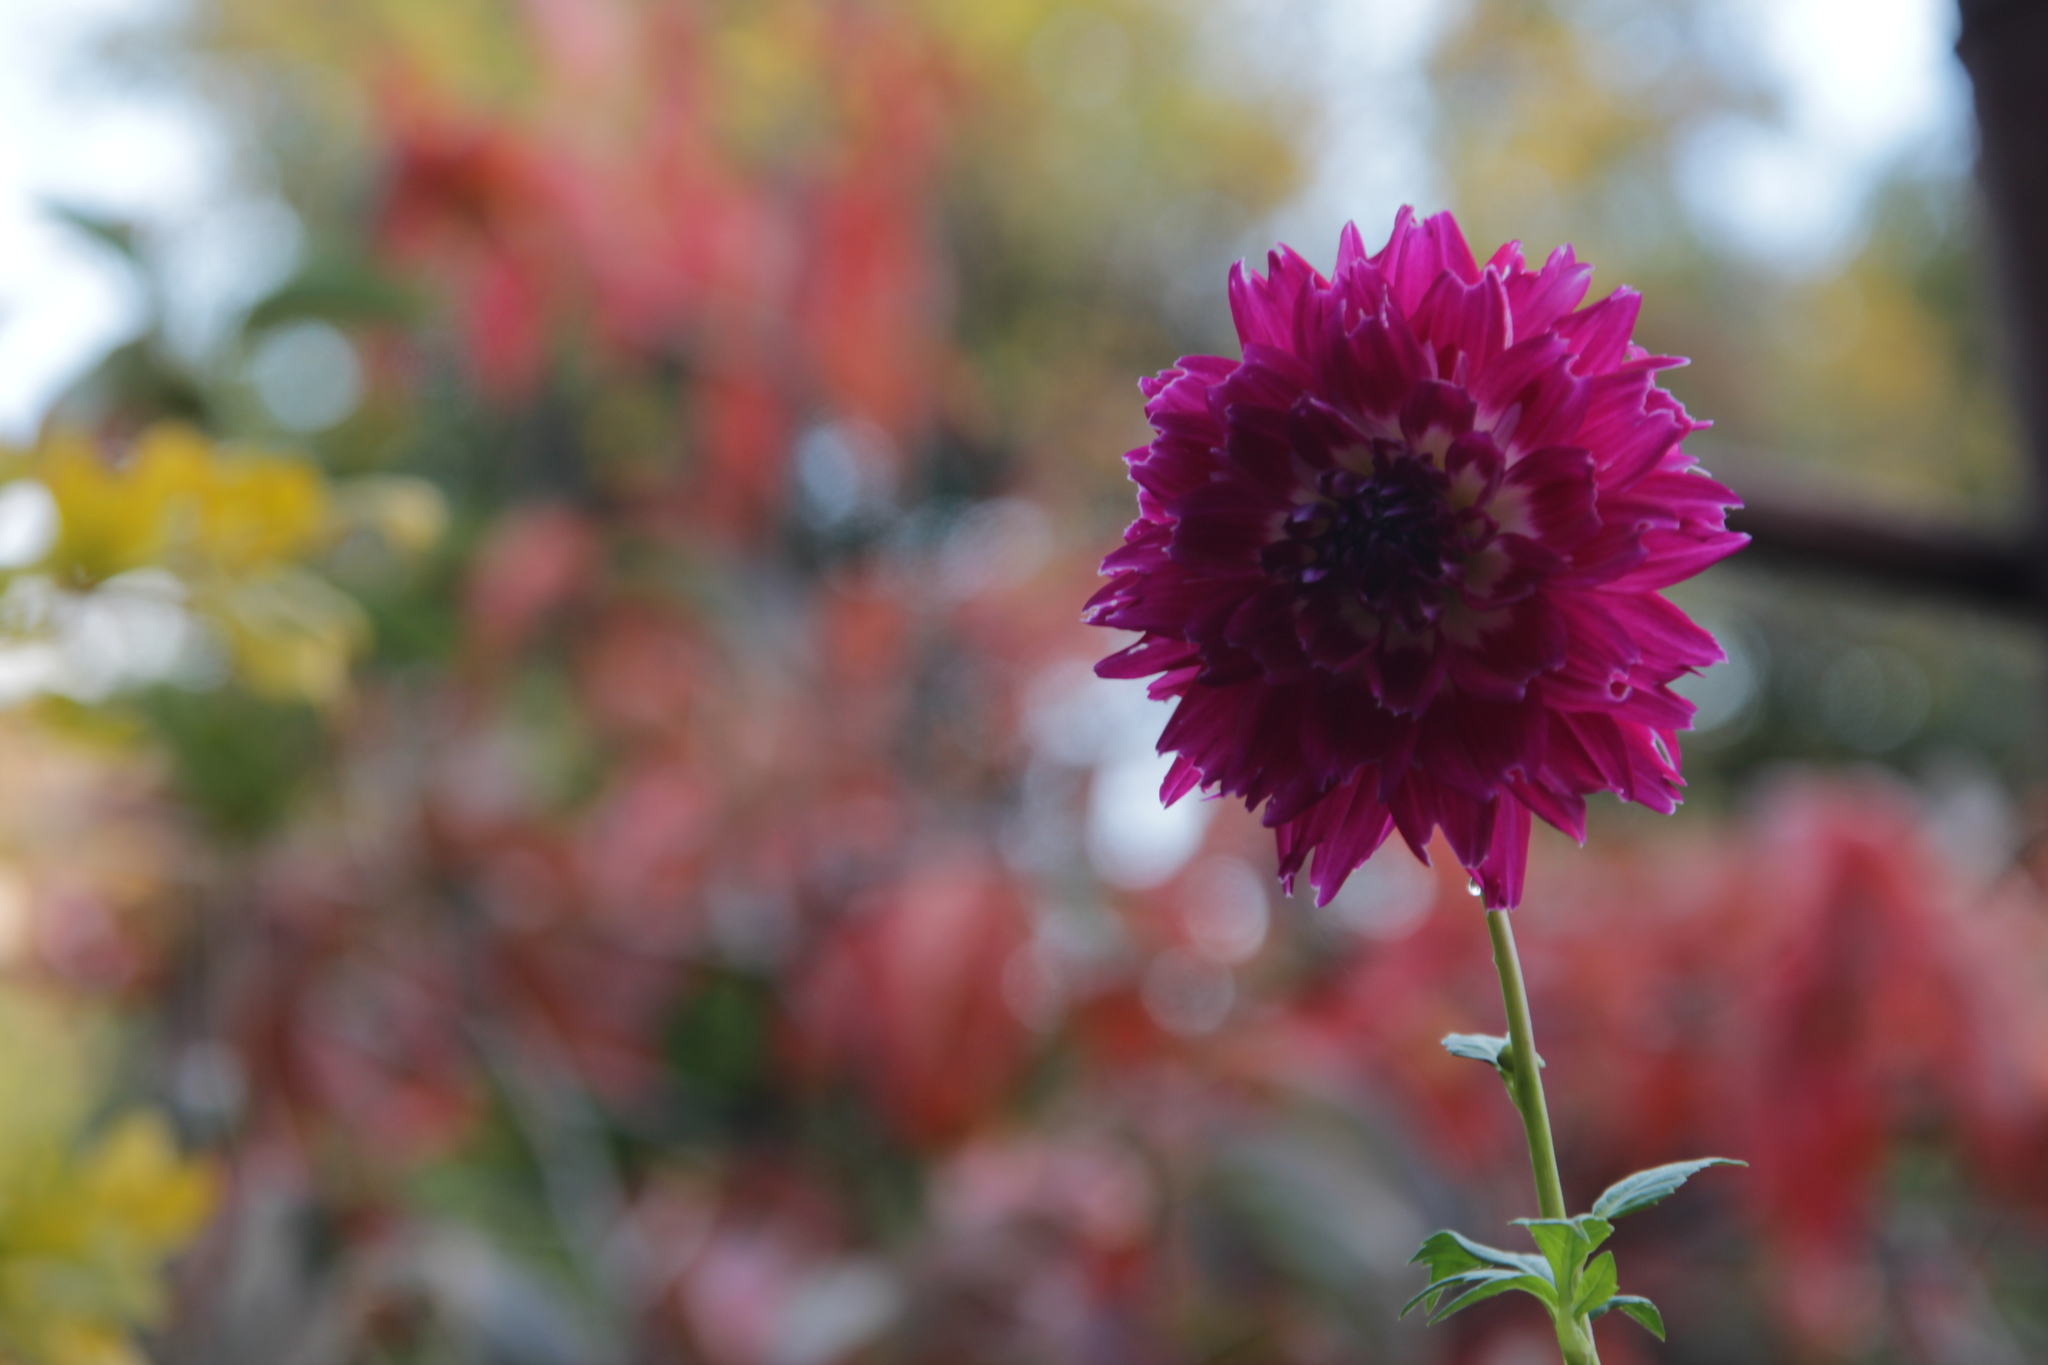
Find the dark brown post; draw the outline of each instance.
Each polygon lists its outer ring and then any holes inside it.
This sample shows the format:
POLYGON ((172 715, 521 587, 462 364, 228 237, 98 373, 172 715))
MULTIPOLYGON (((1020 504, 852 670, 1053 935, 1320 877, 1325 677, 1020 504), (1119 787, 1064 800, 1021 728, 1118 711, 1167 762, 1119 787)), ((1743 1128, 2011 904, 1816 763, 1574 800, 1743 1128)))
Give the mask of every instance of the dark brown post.
POLYGON ((1973 82, 1979 137, 1979 176, 1984 191, 1999 304, 2009 341, 2012 392, 2033 477, 2034 515, 2030 550, 2037 589, 2048 589, 2048 0, 1960 0, 1962 25, 1957 50, 1973 82))

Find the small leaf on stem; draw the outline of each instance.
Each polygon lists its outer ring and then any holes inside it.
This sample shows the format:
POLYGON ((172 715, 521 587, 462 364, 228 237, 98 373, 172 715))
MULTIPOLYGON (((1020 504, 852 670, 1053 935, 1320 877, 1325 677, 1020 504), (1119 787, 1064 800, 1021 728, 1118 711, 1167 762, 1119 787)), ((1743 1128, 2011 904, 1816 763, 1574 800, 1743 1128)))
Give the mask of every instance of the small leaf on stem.
POLYGON ((1571 1219, 1516 1219, 1515 1223, 1526 1228, 1544 1255, 1551 1269, 1553 1282, 1561 1288, 1571 1285, 1581 1263, 1612 1233, 1612 1224, 1593 1215, 1580 1215, 1571 1219))
POLYGON ((1593 1215, 1611 1220, 1653 1205, 1673 1193, 1698 1171, 1715 1165, 1746 1166, 1746 1162, 1716 1157, 1667 1164, 1632 1174, 1615 1183, 1599 1196, 1593 1207, 1593 1215))
POLYGON ((1398 1316, 1404 1317, 1419 1304, 1425 1304, 1425 1316, 1434 1314, 1441 1300, 1454 1292, 1462 1292, 1469 1287, 1496 1280, 1518 1278, 1516 1272, 1500 1268, 1483 1266, 1432 1280, 1428 1286, 1404 1304, 1398 1316))
POLYGON ((1618 1287, 1618 1277, 1613 1253, 1605 1252, 1594 1258, 1586 1267, 1572 1305, 1573 1313, 1584 1313, 1599 1305, 1605 1304, 1615 1293, 1618 1287))
POLYGON ((1419 1303, 1433 1322, 1482 1300, 1513 1290, 1530 1293, 1554 1311, 1560 1299, 1545 1257, 1507 1251, 1476 1242, 1448 1229, 1430 1236, 1411 1261, 1429 1266, 1430 1284, 1401 1308, 1403 1317, 1419 1303))
MULTIPOLYGON (((1441 1039, 1441 1045, 1454 1056, 1485 1062, 1494 1066, 1505 1075, 1513 1068, 1514 1056, 1509 1038, 1492 1035, 1453 1033, 1441 1039)), ((1543 1067, 1542 1059, 1537 1057, 1537 1066, 1543 1067)))
POLYGON ((1508 1251, 1478 1243, 1454 1231, 1442 1230, 1431 1235, 1411 1259, 1411 1264, 1421 1263, 1428 1266, 1433 1280, 1438 1280, 1483 1266, 1509 1270, 1519 1274, 1535 1274, 1548 1280, 1550 1272, 1544 1257, 1508 1251))
POLYGON ((1477 1280, 1473 1287, 1447 1302, 1440 1298, 1431 1310, 1430 1323, 1436 1323, 1479 1302, 1509 1291, 1526 1292, 1542 1301, 1546 1306, 1554 1309, 1556 1302, 1555 1290, 1547 1280, 1533 1275, 1517 1275, 1504 1271, 1499 1271, 1483 1279, 1477 1280))
POLYGON ((1589 1316, 1596 1318, 1611 1310, 1618 1310, 1634 1320, 1661 1341, 1667 1339, 1661 1314, 1653 1302, 1644 1297, 1633 1295, 1613 1295, 1602 1304, 1591 1310, 1589 1316))
POLYGON ((1481 1061, 1497 1066, 1502 1053, 1511 1046, 1508 1038, 1493 1035, 1450 1033, 1441 1040, 1441 1045, 1454 1056, 1481 1061))

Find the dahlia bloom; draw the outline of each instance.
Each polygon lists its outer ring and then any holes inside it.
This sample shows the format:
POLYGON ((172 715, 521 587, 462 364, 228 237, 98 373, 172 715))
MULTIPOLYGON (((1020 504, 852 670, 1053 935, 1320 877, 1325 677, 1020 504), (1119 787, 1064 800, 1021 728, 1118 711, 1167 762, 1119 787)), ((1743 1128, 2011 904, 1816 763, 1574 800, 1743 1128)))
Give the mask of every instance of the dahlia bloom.
POLYGON ((1586 794, 1606 790, 1668 814, 1680 799, 1676 735, 1694 712, 1669 684, 1723 656, 1714 639, 1658 594, 1744 545, 1724 524, 1735 494, 1700 473, 1680 443, 1698 424, 1656 382, 1657 371, 1680 363, 1631 344, 1640 296, 1625 288, 1578 312, 1592 272, 1565 246, 1532 272, 1512 242, 1479 267, 1448 212, 1417 223, 1405 207, 1384 250, 1370 257, 1348 225, 1329 281, 1284 245, 1270 255, 1266 278, 1234 267, 1228 288, 1243 359, 1192 356, 1142 384, 1155 439, 1127 456, 1141 513, 1102 568, 1111 581, 1088 603, 1087 621, 1143 635, 1096 667, 1101 677, 1155 677, 1150 694, 1178 701, 1159 748, 1176 754, 1161 795, 1169 804, 1197 788, 1264 806, 1288 887, 1315 853, 1310 878, 1321 904, 1396 830, 1421 859, 1438 827, 1492 909, 1520 899, 1532 813, 1583 841, 1586 794))

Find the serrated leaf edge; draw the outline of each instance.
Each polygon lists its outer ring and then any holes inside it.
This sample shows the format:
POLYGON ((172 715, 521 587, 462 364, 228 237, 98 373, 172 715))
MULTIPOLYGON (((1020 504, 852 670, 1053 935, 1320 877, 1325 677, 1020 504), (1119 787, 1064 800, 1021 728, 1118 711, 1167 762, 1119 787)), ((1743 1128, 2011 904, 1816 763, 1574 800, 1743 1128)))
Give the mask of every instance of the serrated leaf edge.
POLYGON ((1619 1310, 1649 1332, 1661 1342, 1666 1340, 1666 1333, 1660 1311, 1652 1301, 1642 1296, 1615 1294, 1588 1313, 1589 1318, 1596 1318, 1611 1310, 1619 1310))
POLYGON ((1487 1265, 1520 1273, 1537 1274, 1549 1279, 1548 1261, 1543 1256, 1509 1251, 1477 1242, 1452 1229, 1442 1229, 1429 1236, 1410 1260, 1410 1264, 1429 1264, 1435 1274, 1434 1258, 1429 1249, 1441 1239, 1447 1239, 1476 1265, 1487 1265))
POLYGON ((1554 1312, 1556 1306, 1554 1290, 1547 1281, 1533 1275, 1517 1275, 1477 1284, 1448 1303, 1439 1303, 1429 1320, 1432 1325, 1477 1303, 1506 1292, 1517 1291, 1528 1293, 1537 1298, 1554 1312))
POLYGON ((1712 1157, 1669 1163, 1633 1173, 1610 1185, 1593 1203, 1592 1215, 1609 1221, 1653 1206, 1677 1191, 1696 1173, 1715 1166, 1747 1167, 1747 1162, 1727 1158, 1712 1157), (1654 1195, 1646 1192, 1655 1188, 1662 1178, 1671 1178, 1670 1185, 1654 1195), (1643 1182, 1640 1193, 1628 1189, 1632 1182, 1643 1182))
MULTIPOLYGON (((1481 1267, 1454 1273, 1433 1281, 1403 1305, 1397 1316, 1404 1317, 1417 1306, 1464 1282, 1476 1283, 1502 1278, 1518 1278, 1518 1272, 1502 1268, 1481 1267)), ((1432 1302, 1425 1304, 1425 1315, 1435 1314, 1437 1303, 1432 1302)))

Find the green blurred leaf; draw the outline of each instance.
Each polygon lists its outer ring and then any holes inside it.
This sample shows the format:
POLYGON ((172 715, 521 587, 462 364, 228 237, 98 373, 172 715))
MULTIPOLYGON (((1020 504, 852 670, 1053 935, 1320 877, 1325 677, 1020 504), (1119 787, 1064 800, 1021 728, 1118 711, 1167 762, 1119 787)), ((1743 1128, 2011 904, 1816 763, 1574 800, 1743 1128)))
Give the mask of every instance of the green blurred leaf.
POLYGON ((142 266, 134 224, 55 202, 43 204, 44 210, 52 216, 114 251, 132 265, 142 266))
POLYGON ((176 784, 193 809, 222 835, 237 839, 254 839, 274 827, 287 811, 300 786, 326 754, 327 733, 316 710, 303 702, 266 700, 234 686, 198 692, 164 684, 139 695, 136 704, 170 752, 176 784))
POLYGON ((734 971, 708 971, 683 996, 665 1029, 664 1054, 684 1102, 677 1137, 685 1141, 736 1141, 774 1122, 778 1109, 772 1067, 776 1004, 772 983, 753 975, 734 971))
POLYGON ((1653 1205, 1672 1194, 1694 1174, 1711 1166, 1746 1166, 1746 1162, 1716 1157, 1667 1164, 1635 1173, 1609 1187, 1594 1203, 1593 1214, 1606 1219, 1617 1218, 1653 1205))
POLYGON ((1588 1313, 1592 1317, 1598 1317, 1611 1310, 1618 1310, 1633 1319, 1661 1341, 1667 1339, 1661 1314, 1653 1302, 1644 1297, 1633 1295, 1614 1295, 1588 1313))
POLYGON ((291 322, 312 319, 344 324, 412 321, 420 311, 415 296, 366 263, 331 258, 314 261, 254 306, 243 320, 243 334, 250 337, 291 322))

